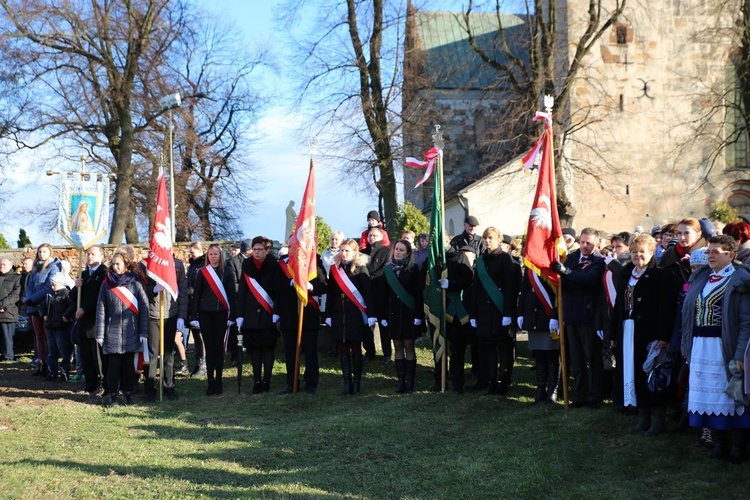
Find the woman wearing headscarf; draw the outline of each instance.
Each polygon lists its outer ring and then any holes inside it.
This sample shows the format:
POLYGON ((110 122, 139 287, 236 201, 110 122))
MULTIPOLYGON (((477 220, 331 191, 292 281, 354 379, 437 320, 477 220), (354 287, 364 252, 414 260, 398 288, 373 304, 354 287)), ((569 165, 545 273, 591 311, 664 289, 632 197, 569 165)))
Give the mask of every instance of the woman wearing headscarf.
POLYGON ((744 376, 744 356, 750 336, 750 273, 744 266, 733 263, 738 247, 736 240, 728 235, 714 236, 709 240, 708 255, 708 267, 700 267, 691 278, 682 313, 682 352, 690 368, 688 396, 688 407, 690 426, 711 429, 713 436, 712 458, 722 458, 727 454, 726 438, 728 432, 731 436, 730 461, 737 463, 746 460, 747 435, 750 424, 750 408, 741 401, 736 400, 725 392, 733 373, 744 376))
POLYGON ((387 337, 393 340, 395 349, 395 362, 398 382, 397 393, 412 393, 414 389, 415 377, 417 362, 414 344, 416 339, 420 334, 423 314, 423 298, 424 278, 418 267, 413 261, 413 249, 407 240, 400 240, 394 245, 382 276, 373 281, 375 296, 376 314, 379 319, 381 328, 385 329, 387 337))
POLYGON ((645 432, 645 436, 655 436, 664 430, 666 402, 666 395, 651 393, 647 386, 647 373, 642 369, 651 345, 666 350, 673 329, 679 284, 672 273, 666 269, 657 267, 655 258, 656 240, 648 234, 639 234, 630 243, 630 262, 624 266, 615 285, 617 294, 613 310, 611 328, 615 345, 621 361, 616 368, 623 373, 616 380, 622 380, 623 387, 624 407, 636 407, 638 411, 638 423, 630 430, 634 432, 645 432))

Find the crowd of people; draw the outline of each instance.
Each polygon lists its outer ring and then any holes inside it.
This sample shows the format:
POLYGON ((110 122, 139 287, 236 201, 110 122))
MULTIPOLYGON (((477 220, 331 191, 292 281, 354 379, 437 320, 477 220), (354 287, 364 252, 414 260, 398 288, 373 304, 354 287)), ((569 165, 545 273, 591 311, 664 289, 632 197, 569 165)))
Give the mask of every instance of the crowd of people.
MULTIPOLYGON (((489 226, 479 236, 477 218, 467 216, 462 233, 452 238, 446 235, 447 265, 439 284, 444 291, 449 360, 446 375, 453 392, 470 390, 505 396, 512 387, 518 334, 526 333, 536 376, 535 404, 556 404, 562 391, 561 361, 567 361, 572 379, 570 406, 597 409, 608 399, 620 411, 638 415, 630 431, 653 437, 663 432, 669 418, 679 427, 700 429, 700 444, 711 449, 711 456, 737 462, 746 461, 750 416, 745 365, 750 359, 750 223, 728 223, 720 233, 708 219, 687 218, 661 226, 610 235, 592 228, 563 230, 568 256, 551 267, 559 275, 561 295, 522 263, 521 242, 489 226), (467 386, 467 356, 474 384, 467 386), (561 360, 561 333, 565 342, 565 360, 561 360)), ((225 248, 192 243, 187 268, 174 256, 179 291, 176 301, 148 276, 133 247, 120 245, 106 264, 101 246, 87 249, 86 268, 75 282, 47 243, 37 249, 36 258, 23 260, 19 275, 8 258, 0 260, 0 319, 3 359, 13 360, 12 328, 21 307, 33 324, 37 363, 33 375, 52 381, 67 381, 74 370, 86 382, 82 390, 112 406, 132 403, 137 384, 138 353, 142 353, 145 400, 156 400, 160 311, 164 310, 163 394, 176 400, 175 374, 207 378, 207 396, 222 395, 224 362, 246 351, 252 367, 252 393, 269 392, 278 338, 283 341, 287 375, 281 393, 293 392, 298 320, 297 295, 284 251, 275 256, 270 239, 258 236, 225 248), (194 340, 195 364, 191 372, 187 366, 187 331, 194 340)), ((318 336, 322 329, 330 334, 330 351, 340 359, 343 396, 362 392, 363 368, 376 357, 375 334, 379 335, 384 366, 392 366, 396 393, 414 392, 417 362, 415 340, 430 333, 423 299, 430 236, 406 231, 397 239, 390 239, 376 211, 367 214, 367 228, 354 240, 337 231, 331 235, 330 247, 318 257, 318 275, 308 283, 310 299, 302 312, 303 390, 314 395, 319 383, 318 336)), ((435 364, 433 390, 440 389, 441 364, 435 364)))

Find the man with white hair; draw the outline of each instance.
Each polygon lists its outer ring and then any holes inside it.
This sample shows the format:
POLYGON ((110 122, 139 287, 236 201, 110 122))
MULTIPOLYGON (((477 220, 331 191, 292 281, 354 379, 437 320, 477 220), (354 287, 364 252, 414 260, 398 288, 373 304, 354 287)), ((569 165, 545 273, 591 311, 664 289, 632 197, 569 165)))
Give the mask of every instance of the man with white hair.
POLYGON ((18 310, 17 303, 19 299, 20 287, 20 276, 13 271, 13 265, 11 260, 3 257, 0 261, 0 355, 3 361, 14 361, 14 351, 13 338, 15 331, 15 326, 18 319, 18 310))

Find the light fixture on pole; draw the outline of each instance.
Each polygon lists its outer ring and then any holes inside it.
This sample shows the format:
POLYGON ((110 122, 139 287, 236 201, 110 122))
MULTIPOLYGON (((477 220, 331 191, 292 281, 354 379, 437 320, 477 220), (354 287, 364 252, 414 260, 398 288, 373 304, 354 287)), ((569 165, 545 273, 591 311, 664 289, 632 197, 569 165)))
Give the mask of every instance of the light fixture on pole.
POLYGON ((170 207, 171 229, 172 240, 176 241, 175 230, 175 206, 174 183, 173 145, 173 128, 172 109, 180 107, 181 103, 180 93, 174 93, 161 98, 159 101, 162 111, 168 111, 169 119, 169 135, 170 185, 170 207))

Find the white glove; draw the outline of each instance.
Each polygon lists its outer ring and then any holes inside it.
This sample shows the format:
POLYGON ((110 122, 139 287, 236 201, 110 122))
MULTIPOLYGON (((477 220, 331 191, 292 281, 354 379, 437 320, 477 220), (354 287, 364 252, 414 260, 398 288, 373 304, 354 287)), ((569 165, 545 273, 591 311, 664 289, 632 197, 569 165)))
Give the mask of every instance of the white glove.
POLYGON ((103 343, 104 343, 103 339, 99 340, 97 340, 97 344, 98 343, 100 347, 103 347, 103 343))
POLYGON ((148 339, 144 337, 142 339, 141 337, 142 347, 142 351, 144 355, 144 362, 150 362, 149 350, 148 345, 148 339))
POLYGON ((597 330, 596 333, 600 340, 603 340, 604 334, 603 330, 597 330))
POLYGON ((194 320, 195 321, 190 321, 189 325, 194 328, 200 328, 200 325, 198 321, 194 320))
POLYGON ((232 327, 230 326, 234 325, 234 321, 228 320, 227 321, 227 327, 232 327))
POLYGON ((502 326, 507 326, 511 325, 512 321, 512 318, 510 317, 503 317, 502 320, 502 326))
POLYGON ((380 324, 384 327, 388 327, 388 321, 384 319, 380 321, 380 324))
POLYGON ((470 324, 472 328, 477 328, 477 324, 476 319, 470 319, 470 324))
POLYGON ((289 284, 292 288, 294 285, 294 279, 290 279, 290 282, 289 284))
POLYGON ((377 322, 376 318, 372 317, 368 317, 367 319, 367 323, 370 328, 374 327, 375 326, 377 322))
POLYGON ((307 290, 309 291, 313 291, 313 286, 309 281, 307 285, 307 290))
POLYGON ((449 280, 446 278, 442 278, 438 280, 441 288, 443 289, 447 289, 449 286, 449 280))
POLYGON ((279 319, 280 319, 279 315, 275 314, 273 314, 272 317, 272 322, 274 323, 278 323, 279 319))
POLYGON ((332 325, 331 318, 326 318, 325 320, 325 324, 329 327, 333 326, 332 325))
POLYGON ((165 289, 164 288, 161 284, 156 284, 153 289, 154 292, 157 293, 165 289))
POLYGON ((236 320, 236 322, 238 329, 241 329, 244 321, 244 318, 242 317, 238 317, 236 320))
POLYGON ((609 254, 604 257, 605 265, 607 265, 614 260, 614 258, 612 254, 609 254))
POLYGON ((521 317, 517 317, 517 325, 519 329, 522 329, 523 327, 523 320, 524 320, 523 316, 519 316, 521 317))
POLYGON ((555 331, 559 330, 559 323, 557 319, 550 319, 549 322, 549 330, 551 331, 555 331))
POLYGON ((416 326, 420 326, 422 324, 422 320, 418 318, 415 318, 414 321, 414 325, 416 326))
POLYGON ((176 325, 177 330, 181 330, 184 328, 185 324, 185 320, 181 318, 178 318, 176 323, 177 327, 176 325))

